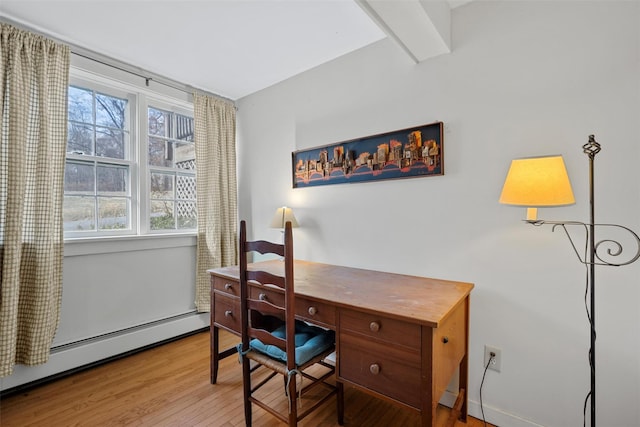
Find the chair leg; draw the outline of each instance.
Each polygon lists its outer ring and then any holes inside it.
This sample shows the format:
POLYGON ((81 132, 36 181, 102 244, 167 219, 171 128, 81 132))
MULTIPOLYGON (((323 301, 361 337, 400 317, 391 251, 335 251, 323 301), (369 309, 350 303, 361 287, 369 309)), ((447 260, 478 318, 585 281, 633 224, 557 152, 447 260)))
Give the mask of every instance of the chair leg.
POLYGON ((338 423, 341 427, 344 423, 344 387, 342 382, 336 381, 337 395, 336 394, 337 406, 338 423))
POLYGON ((296 386, 298 374, 293 374, 290 378, 287 389, 289 405, 289 427, 296 427, 297 425, 297 386, 296 386))
POLYGON ((250 399, 251 391, 251 371, 250 364, 249 360, 245 357, 243 357, 242 367, 243 375, 243 390, 244 400, 245 422, 247 427, 252 427, 252 407, 250 399))

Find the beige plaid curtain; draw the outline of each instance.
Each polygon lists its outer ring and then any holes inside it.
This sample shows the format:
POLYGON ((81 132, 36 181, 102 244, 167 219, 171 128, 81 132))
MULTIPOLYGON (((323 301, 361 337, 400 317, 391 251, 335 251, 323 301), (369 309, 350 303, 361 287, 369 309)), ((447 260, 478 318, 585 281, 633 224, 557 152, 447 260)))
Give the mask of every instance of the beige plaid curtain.
POLYGON ((0 22, 0 97, 1 103, 0 126, 0 247, 0 377, 10 375, 15 364, 34 365, 45 363, 58 325, 62 286, 63 238, 62 217, 63 190, 67 129, 67 97, 69 70, 69 48, 37 35, 23 31, 0 22))
POLYGON ((196 307, 199 312, 210 311, 210 279, 206 269, 237 264, 237 188, 235 138, 236 122, 235 106, 230 102, 209 96, 194 94, 194 113, 196 154, 198 227, 197 244, 196 307))

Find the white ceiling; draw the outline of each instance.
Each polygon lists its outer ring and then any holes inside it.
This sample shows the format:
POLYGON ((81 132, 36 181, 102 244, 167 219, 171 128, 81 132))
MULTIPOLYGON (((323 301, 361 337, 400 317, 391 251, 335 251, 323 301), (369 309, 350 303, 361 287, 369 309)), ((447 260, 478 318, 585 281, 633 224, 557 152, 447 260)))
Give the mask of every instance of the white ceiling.
MULTIPOLYGON (((10 22, 23 25, 63 41, 188 85, 235 100, 389 36, 395 39, 408 54, 418 61, 408 48, 412 43, 401 43, 406 34, 393 34, 393 24, 397 26, 400 7, 390 6, 393 0, 112 0, 1 0, 0 15, 10 22), (373 10, 392 9, 394 16, 389 19, 373 10)), ((415 20, 415 6, 422 4, 423 9, 445 5, 448 20, 448 11, 472 0, 399 0, 396 5, 412 4, 414 9, 405 11, 407 19, 415 20)), ((434 16, 427 13, 419 26, 434 27, 434 16)), ((426 35, 423 31, 415 36, 422 40, 426 35)), ((439 11, 435 17, 441 19, 439 11)))

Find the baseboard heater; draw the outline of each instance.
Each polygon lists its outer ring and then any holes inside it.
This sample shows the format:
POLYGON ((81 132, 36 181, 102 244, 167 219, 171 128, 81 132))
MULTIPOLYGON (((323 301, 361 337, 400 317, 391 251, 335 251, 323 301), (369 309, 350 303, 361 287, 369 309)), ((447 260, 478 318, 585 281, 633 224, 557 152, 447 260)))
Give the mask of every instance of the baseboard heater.
POLYGON ((79 340, 52 347, 50 359, 46 364, 32 367, 16 365, 13 375, 2 379, 2 388, 0 392, 0 398, 20 393, 52 381, 104 364, 198 333, 208 330, 208 313, 198 313, 194 310, 180 314, 79 340))
POLYGON ((64 344, 54 345, 51 349, 51 353, 52 355, 60 352, 95 342, 120 336, 126 334, 146 329, 155 326, 167 323, 168 322, 185 318, 196 314, 195 310, 184 313, 140 324, 133 326, 102 334, 64 344))

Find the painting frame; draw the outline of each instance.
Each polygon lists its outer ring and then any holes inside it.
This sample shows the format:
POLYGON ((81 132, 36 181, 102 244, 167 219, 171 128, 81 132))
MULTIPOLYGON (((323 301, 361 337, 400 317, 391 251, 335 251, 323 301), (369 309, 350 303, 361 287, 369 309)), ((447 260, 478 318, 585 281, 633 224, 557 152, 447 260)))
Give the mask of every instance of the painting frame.
POLYGON ((440 121, 334 143, 326 145, 292 152, 292 188, 304 188, 325 185, 368 182, 382 180, 428 177, 444 175, 444 159, 443 122, 440 121))

